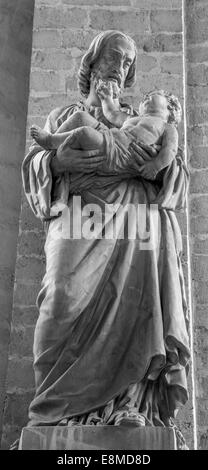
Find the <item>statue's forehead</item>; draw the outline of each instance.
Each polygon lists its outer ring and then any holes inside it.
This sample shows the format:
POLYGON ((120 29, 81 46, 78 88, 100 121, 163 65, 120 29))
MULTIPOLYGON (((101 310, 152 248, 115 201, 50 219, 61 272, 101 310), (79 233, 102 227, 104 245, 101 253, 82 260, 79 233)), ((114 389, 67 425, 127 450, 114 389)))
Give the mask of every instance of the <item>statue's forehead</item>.
POLYGON ((105 50, 112 50, 120 52, 124 52, 129 55, 135 56, 135 50, 133 44, 127 38, 123 37, 119 37, 115 38, 110 38, 107 42, 104 47, 105 50))

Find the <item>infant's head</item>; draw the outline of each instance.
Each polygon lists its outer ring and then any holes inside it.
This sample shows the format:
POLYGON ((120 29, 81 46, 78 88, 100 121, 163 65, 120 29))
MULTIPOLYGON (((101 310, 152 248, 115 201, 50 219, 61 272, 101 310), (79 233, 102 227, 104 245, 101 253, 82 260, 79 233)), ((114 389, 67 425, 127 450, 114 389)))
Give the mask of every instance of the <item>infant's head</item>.
POLYGON ((176 96, 166 91, 162 90, 154 90, 145 95, 141 103, 140 104, 139 111, 141 115, 150 113, 154 113, 158 111, 164 118, 169 123, 173 124, 177 126, 181 120, 182 114, 182 109, 179 101, 176 96))

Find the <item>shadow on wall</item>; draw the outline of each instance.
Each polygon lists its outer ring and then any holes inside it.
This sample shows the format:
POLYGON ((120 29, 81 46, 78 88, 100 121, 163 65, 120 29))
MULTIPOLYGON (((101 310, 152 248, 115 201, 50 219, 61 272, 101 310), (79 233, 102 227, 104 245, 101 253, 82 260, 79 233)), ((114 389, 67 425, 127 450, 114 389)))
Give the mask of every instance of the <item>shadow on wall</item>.
POLYGON ((1 46, 0 55, 0 222, 0 325, 0 433, 2 429, 2 419, 4 404, 7 399, 5 395, 5 384, 7 372, 9 347, 10 341, 11 319, 14 276, 16 258, 21 198, 21 175, 20 168, 24 153, 25 145, 25 137, 29 84, 34 4, 34 0, 0 0, 0 42, 1 46))

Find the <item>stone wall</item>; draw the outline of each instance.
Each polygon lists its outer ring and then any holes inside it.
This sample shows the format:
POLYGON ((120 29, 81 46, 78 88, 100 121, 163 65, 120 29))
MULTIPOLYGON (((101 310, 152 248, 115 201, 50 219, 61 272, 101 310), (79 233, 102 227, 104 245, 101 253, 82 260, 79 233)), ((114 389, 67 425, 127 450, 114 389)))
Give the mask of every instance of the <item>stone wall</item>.
MULTIPOLYGON (((161 87, 176 93, 184 105, 183 74, 183 29, 182 0, 36 0, 35 7, 28 126, 32 123, 43 124, 49 111, 55 107, 67 103, 74 103, 79 97, 76 82, 77 72, 81 57, 93 38, 100 30, 111 29, 120 29, 135 39, 138 49, 137 83, 130 91, 126 92, 125 100, 137 107, 142 94, 156 87, 161 87)), ((185 21, 187 32, 187 53, 188 99, 190 104, 188 110, 188 139, 190 160, 193 171, 191 186, 191 253, 196 271, 192 274, 195 289, 194 318, 194 331, 198 331, 196 338, 196 361, 200 374, 196 374, 199 439, 201 448, 206 445, 206 435, 207 424, 202 410, 207 404, 205 388, 207 379, 204 371, 207 363, 206 354, 205 320, 206 310, 206 275, 208 269, 204 252, 208 253, 206 239, 206 194, 207 189, 206 170, 206 125, 202 125, 206 117, 206 107, 203 103, 203 93, 206 77, 206 65, 201 64, 206 58, 206 45, 199 47, 196 43, 206 39, 206 22, 204 18, 207 9, 204 1, 185 0, 185 21), (195 28, 195 21, 200 22, 200 28, 195 28), (200 103, 195 114, 195 102, 200 103), (203 283, 199 284, 200 276, 203 276, 203 283), (203 194, 198 193, 199 189, 203 194)), ((34 327, 38 314, 35 304, 36 297, 44 270, 44 235, 41 224, 33 215, 23 196, 15 277, 11 344, 7 380, 7 388, 4 417, 3 447, 6 448, 19 434, 21 429, 27 422, 27 409, 34 392, 34 384, 32 364, 32 348, 34 327)), ((179 423, 191 447, 193 448, 192 377, 190 373, 190 400, 179 415, 179 423)), ((186 214, 181 214, 180 221, 184 244, 184 255, 183 260, 188 297, 190 298, 189 284, 191 279, 187 255, 188 227, 186 214)), ((180 140, 183 145, 184 132, 182 123, 180 130, 180 140)))
POLYGON ((0 0, 0 42, 1 46, 0 57, 0 172, 0 244, 1 248, 0 255, 0 432, 2 427, 2 416, 5 398, 5 384, 8 361, 8 352, 10 341, 10 330, 13 292, 14 274, 16 260, 17 242, 21 201, 21 178, 20 167, 25 147, 25 134, 29 87, 29 80, 32 34, 32 25, 34 1, 20 0, 0 0))
POLYGON ((208 6, 207 1, 189 0, 186 4, 187 46, 187 88, 188 116, 187 131, 189 160, 191 176, 190 195, 190 241, 192 269, 193 314, 194 320, 193 328, 194 340, 195 372, 194 376, 196 401, 196 409, 198 444, 198 449, 208 449, 208 318, 207 314, 208 306, 208 104, 207 100, 208 96, 208 6))

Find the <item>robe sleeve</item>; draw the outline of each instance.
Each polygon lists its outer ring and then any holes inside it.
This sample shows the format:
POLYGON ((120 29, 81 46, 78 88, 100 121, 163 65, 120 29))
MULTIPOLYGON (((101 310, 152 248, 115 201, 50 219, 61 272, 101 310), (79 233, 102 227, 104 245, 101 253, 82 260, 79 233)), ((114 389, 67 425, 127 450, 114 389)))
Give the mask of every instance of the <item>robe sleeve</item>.
MULTIPOLYGON (((53 177, 50 166, 51 160, 55 154, 56 150, 49 151, 45 151, 38 144, 33 143, 30 148, 28 153, 25 157, 22 164, 22 175, 24 191, 31 208, 35 215, 43 221, 46 221, 58 216, 67 203, 68 185, 69 183, 66 174, 57 177, 53 177), (56 197, 52 198, 52 194, 56 195, 56 197)), ((57 108, 50 113, 46 121, 44 129, 54 134, 65 118, 74 112, 76 105, 71 105, 73 106, 62 108, 57 108)))
POLYGON ((162 185, 155 200, 154 199, 154 204, 158 204, 159 207, 169 210, 180 211, 186 208, 186 195, 188 190, 189 182, 189 172, 186 163, 185 163, 182 150, 179 148, 176 156, 172 162, 163 171, 162 181, 162 185))

